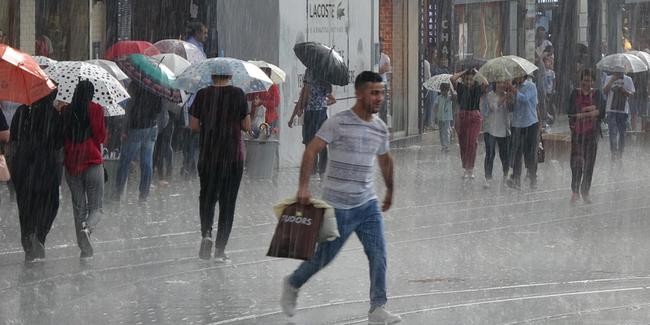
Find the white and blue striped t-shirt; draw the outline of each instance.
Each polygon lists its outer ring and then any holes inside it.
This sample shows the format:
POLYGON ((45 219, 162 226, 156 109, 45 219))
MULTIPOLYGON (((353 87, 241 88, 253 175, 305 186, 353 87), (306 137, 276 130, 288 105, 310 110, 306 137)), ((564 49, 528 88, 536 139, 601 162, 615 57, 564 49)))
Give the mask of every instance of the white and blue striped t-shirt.
POLYGON ((374 168, 376 156, 386 154, 389 150, 389 130, 382 120, 375 116, 372 121, 364 121, 351 110, 347 110, 333 116, 324 123, 316 136, 328 143, 328 163, 323 188, 323 199, 337 209, 351 209, 361 206, 369 201, 377 198, 374 188, 374 168))

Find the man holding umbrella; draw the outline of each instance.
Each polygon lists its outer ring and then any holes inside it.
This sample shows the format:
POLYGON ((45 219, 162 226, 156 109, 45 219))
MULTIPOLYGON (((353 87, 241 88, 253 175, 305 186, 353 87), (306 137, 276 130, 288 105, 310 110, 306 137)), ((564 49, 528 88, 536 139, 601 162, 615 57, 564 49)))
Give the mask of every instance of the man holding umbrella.
MULTIPOLYGON (((312 42, 305 42, 294 45, 294 52, 298 58, 307 68, 305 72, 301 94, 298 102, 289 121, 289 127, 293 127, 293 120, 295 116, 301 116, 304 111, 303 143, 306 147, 315 136, 317 132, 327 119, 327 107, 337 102, 332 93, 332 85, 346 86, 349 82, 349 70, 341 55, 332 48, 320 43, 312 42)), ((322 176, 325 172, 327 159, 327 150, 322 150, 318 155, 316 172, 322 176)))
MULTIPOLYGON (((289 128, 293 127, 293 121, 295 117, 304 114, 304 121, 302 134, 303 136, 303 144, 307 146, 315 136, 317 132, 327 119, 327 107, 337 102, 332 93, 332 84, 315 78, 311 69, 306 69, 304 77, 303 86, 298 103, 295 108, 289 121, 289 128)), ((326 149, 319 153, 316 162, 316 172, 322 177, 326 170, 327 154, 326 149)))

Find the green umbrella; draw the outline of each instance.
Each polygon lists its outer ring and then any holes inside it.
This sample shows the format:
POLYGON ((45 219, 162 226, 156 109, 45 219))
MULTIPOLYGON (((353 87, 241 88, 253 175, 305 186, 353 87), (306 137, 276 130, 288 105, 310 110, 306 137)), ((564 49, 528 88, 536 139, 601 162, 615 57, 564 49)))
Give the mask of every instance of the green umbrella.
POLYGON ((178 103, 182 101, 180 89, 175 88, 174 83, 176 77, 172 71, 166 66, 154 58, 140 54, 132 54, 118 60, 117 63, 120 67, 132 80, 151 92, 173 102, 178 103))

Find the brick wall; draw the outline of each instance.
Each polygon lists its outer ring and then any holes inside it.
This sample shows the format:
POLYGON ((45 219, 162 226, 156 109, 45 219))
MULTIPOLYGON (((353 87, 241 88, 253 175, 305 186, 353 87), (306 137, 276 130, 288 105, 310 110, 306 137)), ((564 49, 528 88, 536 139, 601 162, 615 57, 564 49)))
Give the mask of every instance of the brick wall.
POLYGON ((393 56, 393 0, 379 0, 379 31, 380 39, 383 39, 384 41, 383 45, 384 51, 388 56, 392 58, 393 56))
POLYGON ((36 26, 35 21, 35 0, 20 0, 20 38, 20 47, 19 45, 20 50, 26 53, 34 55, 35 49, 35 30, 36 26))

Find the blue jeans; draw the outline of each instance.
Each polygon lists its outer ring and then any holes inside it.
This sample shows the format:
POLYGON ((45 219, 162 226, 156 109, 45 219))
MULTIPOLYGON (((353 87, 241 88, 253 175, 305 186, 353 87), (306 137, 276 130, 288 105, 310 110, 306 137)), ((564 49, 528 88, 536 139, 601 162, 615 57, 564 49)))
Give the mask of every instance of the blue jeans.
POLYGON ((116 198, 120 198, 124 190, 126 182, 128 177, 130 164, 139 153, 140 167, 140 183, 139 185, 140 199, 146 199, 149 193, 152 178, 153 168, 153 152, 158 133, 157 127, 152 128, 138 129, 128 129, 127 139, 123 142, 120 156, 120 160, 116 178, 115 190, 114 194, 116 198))
POLYGON ((350 235, 355 232, 362 244, 369 262, 370 274, 370 299, 371 307, 383 306, 387 302, 386 289, 386 278, 387 262, 383 220, 377 200, 372 200, 359 207, 351 209, 336 209, 336 216, 339 232, 341 236, 334 241, 319 243, 314 256, 309 260, 302 263, 289 278, 289 282, 294 288, 299 288, 307 282, 310 277, 329 264, 336 256, 350 235))
POLYGON ((443 120, 439 121, 440 125, 439 126, 439 133, 441 145, 444 149, 450 145, 451 127, 453 121, 441 121, 443 120))
POLYGON ((620 158, 623 154, 625 143, 625 135, 627 124, 628 114, 622 113, 617 113, 609 112, 607 115, 610 146, 611 154, 613 158, 620 158))

